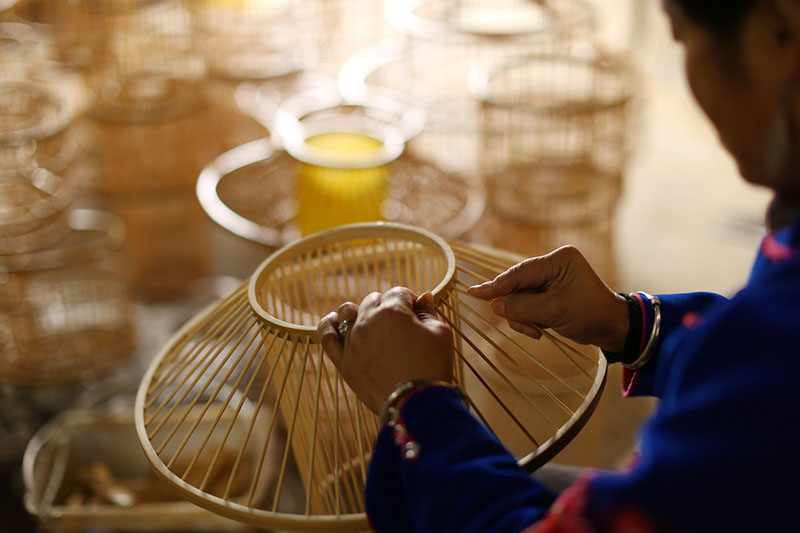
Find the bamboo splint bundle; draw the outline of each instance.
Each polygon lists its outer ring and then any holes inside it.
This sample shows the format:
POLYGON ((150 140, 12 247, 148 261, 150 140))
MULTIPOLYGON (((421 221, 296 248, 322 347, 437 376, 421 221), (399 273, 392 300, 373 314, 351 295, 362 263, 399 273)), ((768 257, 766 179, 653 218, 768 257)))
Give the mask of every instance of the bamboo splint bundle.
MULTIPOLYGON (((316 325, 322 316, 345 301, 359 302, 366 294, 400 285, 419 293, 432 290, 442 320, 452 327, 456 349, 454 374, 465 390, 471 411, 504 441, 513 441, 512 450, 524 468, 532 471, 559 451, 579 430, 591 414, 605 381, 606 361, 596 353, 580 351, 547 331, 539 341, 517 334, 492 317, 487 305, 466 295, 467 286, 490 279, 515 262, 516 258, 444 240, 426 231, 402 225, 377 223, 346 226, 309 236, 272 254, 246 283, 189 323, 169 342, 150 367, 140 387, 136 405, 136 427, 145 452, 159 474, 191 500, 222 515, 261 527, 289 530, 363 531, 367 526, 362 493, 372 445, 379 430, 378 418, 360 403, 317 343, 316 325), (189 453, 184 446, 202 424, 205 440, 226 443, 231 425, 220 422, 223 412, 231 421, 239 418, 241 403, 221 391, 226 387, 256 401, 256 412, 247 422, 250 428, 238 447, 259 446, 263 457, 286 439, 279 472, 271 493, 264 500, 254 497, 262 466, 258 461, 248 499, 232 502, 229 489, 213 491, 193 469, 196 464, 212 465, 221 446, 197 446, 189 453), (271 405, 276 413, 259 442, 253 442, 258 406, 271 405), (292 478, 302 483, 302 498, 292 500, 292 478)), ((231 480, 240 467, 238 458, 231 471, 231 480)))

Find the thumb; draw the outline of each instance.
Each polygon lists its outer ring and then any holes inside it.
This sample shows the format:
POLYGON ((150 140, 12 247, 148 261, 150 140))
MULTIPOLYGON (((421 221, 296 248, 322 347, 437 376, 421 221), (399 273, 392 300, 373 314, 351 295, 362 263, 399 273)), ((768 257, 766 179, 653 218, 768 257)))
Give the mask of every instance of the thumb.
POLYGON ((422 322, 433 320, 438 320, 438 312, 436 308, 433 296, 431 292, 427 291, 419 296, 414 303, 414 310, 416 314, 422 322))

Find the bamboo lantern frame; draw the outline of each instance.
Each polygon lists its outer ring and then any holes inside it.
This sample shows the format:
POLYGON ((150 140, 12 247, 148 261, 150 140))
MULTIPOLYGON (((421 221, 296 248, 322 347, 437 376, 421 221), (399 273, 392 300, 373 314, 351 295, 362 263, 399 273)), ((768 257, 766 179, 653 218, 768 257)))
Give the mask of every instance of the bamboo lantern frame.
MULTIPOLYGON (((137 433, 155 471, 189 500, 229 518, 264 528, 303 531, 360 531, 367 528, 362 492, 372 445, 379 430, 379 420, 358 401, 318 343, 315 326, 322 316, 346 300, 359 302, 367 293, 403 284, 418 293, 431 289, 442 320, 453 329, 456 358, 453 375, 465 390, 471 411, 502 439, 525 437, 525 443, 512 448, 522 467, 533 471, 560 450, 581 429, 596 405, 605 382, 606 361, 599 351, 579 350, 546 330, 540 342, 521 335, 491 317, 487 305, 466 295, 467 286, 490 279, 519 259, 442 239, 429 232, 403 225, 379 223, 345 226, 309 236, 281 249, 268 258, 246 283, 186 325, 154 359, 140 386, 135 409, 137 433), (271 405, 277 415, 268 426, 265 439, 257 444, 265 454, 276 446, 271 439, 280 423, 286 442, 277 480, 266 502, 257 502, 252 496, 244 503, 232 502, 227 492, 211 493, 204 484, 186 481, 197 472, 173 466, 187 459, 182 447, 165 452, 212 418, 211 411, 238 414, 236 403, 220 392, 225 385, 256 401, 256 406, 271 405), (303 486, 304 499, 287 510, 285 506, 286 472, 295 469, 303 486)), ((227 438, 225 424, 214 424, 203 439, 227 438)), ((214 449, 192 451, 191 464, 215 453, 214 449)), ((248 436, 240 445, 252 445, 248 436)))

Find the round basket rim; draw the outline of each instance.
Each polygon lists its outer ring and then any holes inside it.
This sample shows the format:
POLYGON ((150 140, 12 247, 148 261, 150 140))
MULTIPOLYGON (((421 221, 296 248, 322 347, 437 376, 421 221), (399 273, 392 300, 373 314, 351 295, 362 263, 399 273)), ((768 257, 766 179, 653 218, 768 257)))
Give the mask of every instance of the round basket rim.
MULTIPOLYGON (((545 38, 549 34, 560 35, 570 28, 579 27, 583 24, 594 25, 596 21, 596 15, 590 4, 584 0, 562 0, 578 11, 565 18, 556 18, 554 25, 547 25, 529 30, 522 30, 506 33, 491 31, 465 31, 454 28, 440 20, 426 18, 416 13, 418 8, 432 4, 440 0, 419 0, 404 8, 401 2, 390 3, 387 18, 397 31, 416 39, 447 44, 456 44, 469 43, 483 40, 499 43, 519 43, 534 42, 545 38)), ((553 13, 554 9, 546 2, 537 4, 540 9, 553 13)))
POLYGON ((388 222, 369 222, 340 226, 313 234, 286 245, 269 256, 255 271, 248 284, 248 297, 251 308, 258 318, 270 326, 280 331, 310 339, 313 343, 318 343, 316 326, 307 326, 290 323, 272 316, 258 301, 257 287, 262 277, 267 274, 272 267, 287 259, 296 257, 298 253, 321 245, 325 245, 352 239, 361 239, 395 237, 402 236, 420 244, 426 244, 437 250, 445 257, 447 269, 442 279, 431 291, 436 301, 455 279, 456 261, 454 252, 444 239, 427 230, 413 226, 388 222))
POLYGON ((537 53, 515 56, 512 60, 500 64, 486 65, 472 69, 468 75, 467 86, 469 92, 480 104, 498 108, 523 110, 531 112, 546 112, 550 113, 562 111, 566 113, 600 111, 626 105, 635 97, 637 90, 637 79, 633 66, 623 58, 603 51, 591 44, 596 55, 592 57, 552 53, 537 53), (582 65, 611 73, 621 79, 621 89, 617 95, 606 98, 588 100, 584 102, 559 102, 548 104, 534 104, 503 101, 492 96, 490 87, 493 77, 517 67, 530 64, 535 61, 555 61, 565 63, 582 65))
POLYGON ((176 332, 154 358, 143 377, 136 395, 134 410, 134 421, 137 434, 145 455, 157 474, 189 501, 225 517, 258 527, 265 527, 303 531, 319 531, 319 526, 323 524, 328 531, 362 531, 368 525, 366 513, 353 513, 345 515, 306 515, 256 509, 206 493, 180 478, 167 467, 156 452, 148 436, 144 418, 149 386, 156 372, 169 354, 175 340, 181 338, 214 312, 216 303, 211 303, 176 332))

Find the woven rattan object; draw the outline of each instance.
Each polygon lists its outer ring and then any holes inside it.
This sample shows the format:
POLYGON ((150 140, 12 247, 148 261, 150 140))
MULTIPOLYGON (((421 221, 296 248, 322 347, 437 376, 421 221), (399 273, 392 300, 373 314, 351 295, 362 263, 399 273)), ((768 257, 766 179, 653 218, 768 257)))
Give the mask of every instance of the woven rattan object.
POLYGON ((482 138, 480 156, 482 174, 487 182, 488 215, 479 231, 485 234, 478 239, 527 255, 545 253, 564 244, 577 244, 604 274, 610 274, 611 236, 613 217, 621 191, 632 131, 632 108, 637 86, 631 69, 623 58, 609 56, 593 46, 582 44, 563 54, 530 54, 495 66, 473 71, 470 81, 471 92, 482 105, 482 138))
MULTIPOLYGON (((183 500, 154 474, 141 450, 135 432, 133 410, 133 396, 129 386, 133 382, 111 379, 90 390, 91 401, 87 402, 86 394, 82 395, 73 407, 61 413, 38 431, 30 441, 25 452, 22 468, 26 491, 25 507, 46 530, 101 530, 107 532, 232 532, 245 530, 245 525, 225 519, 183 500)), ((231 433, 237 438, 229 441, 213 475, 217 479, 225 478, 232 458, 238 451, 236 443, 247 429, 241 418, 231 433)), ((248 487, 250 467, 242 470, 234 483, 234 487, 248 487)), ((259 450, 251 449, 245 459, 246 464, 253 464, 259 450)), ((251 416, 254 406, 246 401, 242 412, 251 416)), ((264 428, 269 419, 269 410, 261 410, 264 428)), ((266 486, 257 489, 263 493, 266 486)))
MULTIPOLYGON (((155 358, 140 387, 136 405, 136 426, 146 454, 159 473, 187 498, 222 515, 269 529, 319 531, 360 531, 367 528, 362 493, 371 448, 380 426, 376 417, 357 400, 318 344, 315 326, 322 316, 345 301, 360 301, 366 294, 404 284, 417 293, 432 290, 442 319, 453 328, 456 350, 455 377, 465 388, 471 410, 503 439, 514 442, 512 449, 522 466, 532 471, 555 454, 577 433, 592 411, 605 380, 605 359, 598 353, 576 349, 548 332, 538 341, 517 334, 493 318, 486 304, 465 295, 467 286, 491 278, 515 262, 515 258, 447 242, 424 230, 393 224, 366 224, 341 227, 307 237, 278 251, 263 263, 249 281, 186 325, 155 358), (182 444, 192 438, 227 443, 231 424, 222 422, 221 412, 233 421, 242 417, 237 400, 222 391, 226 386, 256 401, 256 405, 270 404, 278 415, 255 444, 250 433, 235 443, 243 449, 254 444, 266 454, 283 444, 275 439, 285 432, 286 446, 276 482, 266 502, 232 501, 229 489, 213 491, 206 482, 193 482, 199 475, 192 466, 177 468, 176 464, 205 464, 218 453, 219 445, 187 450, 182 444), (297 472, 305 497, 296 503, 287 501, 287 472, 297 472)), ((260 467, 256 464, 251 495, 259 481, 260 467)), ((252 417, 244 422, 257 430, 256 420, 252 417)), ((230 476, 239 470, 238 458, 230 476)))
POLYGON ((553 0, 545 2, 533 2, 526 0, 473 0, 454 2, 447 0, 426 0, 411 2, 392 0, 387 5, 388 20, 403 38, 375 43, 356 54, 343 66, 340 76, 345 97, 354 98, 367 88, 386 87, 401 91, 421 102, 429 118, 423 134, 410 143, 409 148, 419 157, 427 159, 447 170, 471 169, 477 166, 476 156, 479 148, 480 107, 467 91, 467 78, 472 68, 501 63, 514 56, 524 53, 564 50, 576 42, 591 37, 594 23, 594 10, 581 0, 553 0))
POLYGON ((70 215, 70 232, 57 245, 25 254, 0 255, 0 353, 0 379, 11 383, 27 385, 45 385, 76 382, 107 372, 128 360, 133 348, 129 295, 124 280, 124 267, 116 250, 121 244, 125 232, 118 218, 95 211, 75 210, 70 215))

